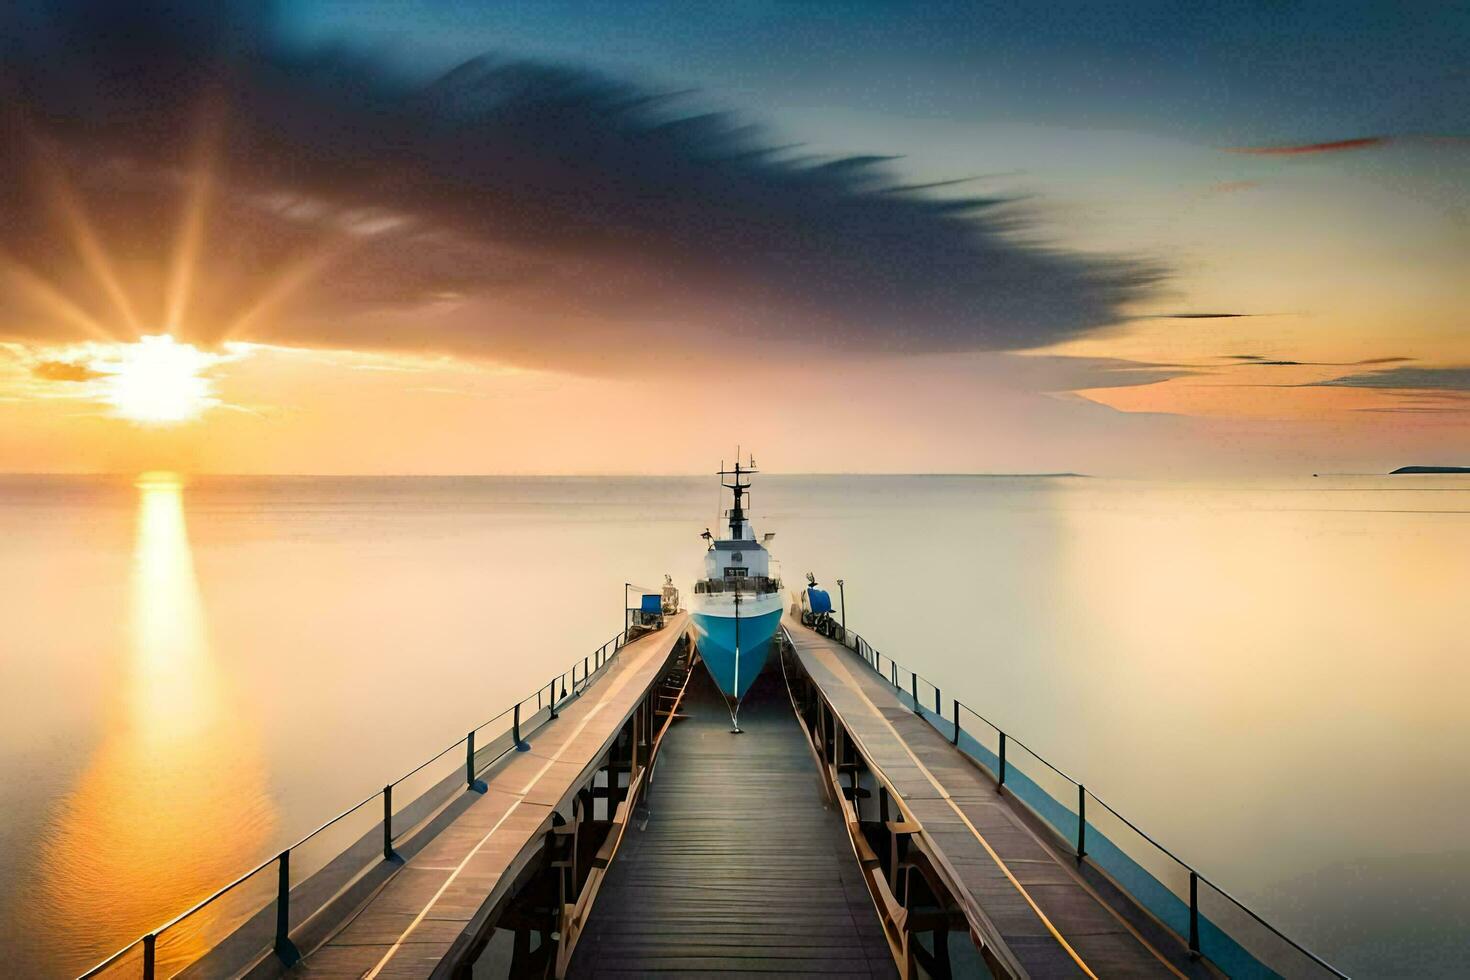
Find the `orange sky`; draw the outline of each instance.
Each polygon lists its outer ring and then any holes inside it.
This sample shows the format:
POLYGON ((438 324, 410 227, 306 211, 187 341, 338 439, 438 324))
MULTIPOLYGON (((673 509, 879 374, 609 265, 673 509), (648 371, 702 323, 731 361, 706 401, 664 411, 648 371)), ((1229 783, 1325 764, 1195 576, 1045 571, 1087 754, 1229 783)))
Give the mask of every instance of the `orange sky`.
POLYGON ((13 59, 21 115, 0 140, 0 471, 487 473, 698 472, 740 443, 785 471, 1096 472, 1100 473, 1374 471, 1408 463, 1470 463, 1470 203, 1464 140, 1326 139, 1241 154, 1243 141, 1138 110, 1136 126, 1103 125, 1104 115, 980 111, 949 88, 928 114, 856 97, 814 107, 793 96, 754 121, 626 97, 636 84, 566 66, 474 62, 421 91, 370 58, 333 64, 367 79, 378 103, 334 83, 247 12, 248 31, 220 22, 243 47, 233 75, 198 60, 195 41, 157 27, 137 34, 146 52, 79 42, 13 59), (125 82, 69 102, 57 78, 91 78, 88 57, 135 59, 110 68, 125 82), (936 188, 918 185, 977 173, 991 176, 936 188))

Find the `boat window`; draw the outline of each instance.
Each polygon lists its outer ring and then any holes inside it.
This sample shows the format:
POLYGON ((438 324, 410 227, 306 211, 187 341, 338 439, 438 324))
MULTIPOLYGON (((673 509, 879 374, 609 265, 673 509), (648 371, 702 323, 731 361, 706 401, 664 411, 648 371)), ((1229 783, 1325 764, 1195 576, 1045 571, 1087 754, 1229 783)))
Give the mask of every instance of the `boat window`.
POLYGON ((725 569, 725 577, 730 578, 742 578, 748 576, 748 568, 731 566, 725 569))

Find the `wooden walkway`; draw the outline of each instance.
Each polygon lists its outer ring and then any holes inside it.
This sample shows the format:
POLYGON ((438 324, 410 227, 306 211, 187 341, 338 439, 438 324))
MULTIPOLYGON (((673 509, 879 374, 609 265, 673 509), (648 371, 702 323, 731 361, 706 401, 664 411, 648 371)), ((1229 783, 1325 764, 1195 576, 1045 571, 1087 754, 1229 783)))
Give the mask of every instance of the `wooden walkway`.
POLYGON ((306 977, 427 977, 454 947, 463 948, 539 848, 539 840, 550 827, 553 809, 566 807, 574 793, 591 778, 597 764, 665 666, 674 645, 686 630, 687 616, 672 616, 663 630, 625 646, 585 696, 567 703, 556 720, 546 723, 530 737, 530 751, 514 753, 482 776, 483 791, 448 824, 396 871, 376 893, 315 949, 302 951, 306 957, 287 974, 306 977))
POLYGON ((696 666, 685 695, 683 719, 665 737, 653 773, 647 829, 629 830, 603 884, 571 963, 570 977, 596 978, 725 974, 799 976, 895 976, 896 970, 839 814, 825 805, 816 762, 793 712, 775 656, 746 697, 739 719, 745 734, 731 735, 728 709, 702 666, 696 666))
POLYGON ((1189 960, 1183 945, 1158 935, 1148 937, 1128 916, 1108 905, 1078 871, 1074 857, 1049 844, 987 773, 969 762, 948 740, 899 701, 892 687, 848 649, 809 630, 788 614, 784 621, 801 664, 888 791, 899 798, 909 816, 922 827, 916 839, 953 890, 973 930, 1021 973, 1034 977, 1180 977, 1201 975, 1203 966, 1189 960))

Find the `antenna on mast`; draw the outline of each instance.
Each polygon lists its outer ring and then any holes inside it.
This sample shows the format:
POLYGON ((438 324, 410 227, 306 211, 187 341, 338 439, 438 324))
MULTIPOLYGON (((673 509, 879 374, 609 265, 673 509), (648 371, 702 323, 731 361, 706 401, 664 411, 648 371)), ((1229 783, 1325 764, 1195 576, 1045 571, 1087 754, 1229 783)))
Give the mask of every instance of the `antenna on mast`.
POLYGON ((734 497, 734 506, 729 515, 729 524, 732 540, 743 540, 743 528, 746 521, 743 505, 745 492, 752 486, 748 479, 741 479, 756 471, 752 461, 751 467, 742 469, 737 449, 737 457, 733 470, 726 470, 722 461, 718 476, 723 477, 734 477, 733 482, 722 482, 722 486, 733 491, 734 497))

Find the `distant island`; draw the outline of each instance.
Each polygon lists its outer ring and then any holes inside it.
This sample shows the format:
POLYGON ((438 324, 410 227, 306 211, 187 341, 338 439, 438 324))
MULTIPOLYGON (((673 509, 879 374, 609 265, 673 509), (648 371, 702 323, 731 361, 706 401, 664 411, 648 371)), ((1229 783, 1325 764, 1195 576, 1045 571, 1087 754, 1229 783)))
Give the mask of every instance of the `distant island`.
POLYGON ((1416 474, 1470 474, 1470 466, 1440 466, 1412 465, 1401 467, 1392 471, 1389 475, 1416 474))

